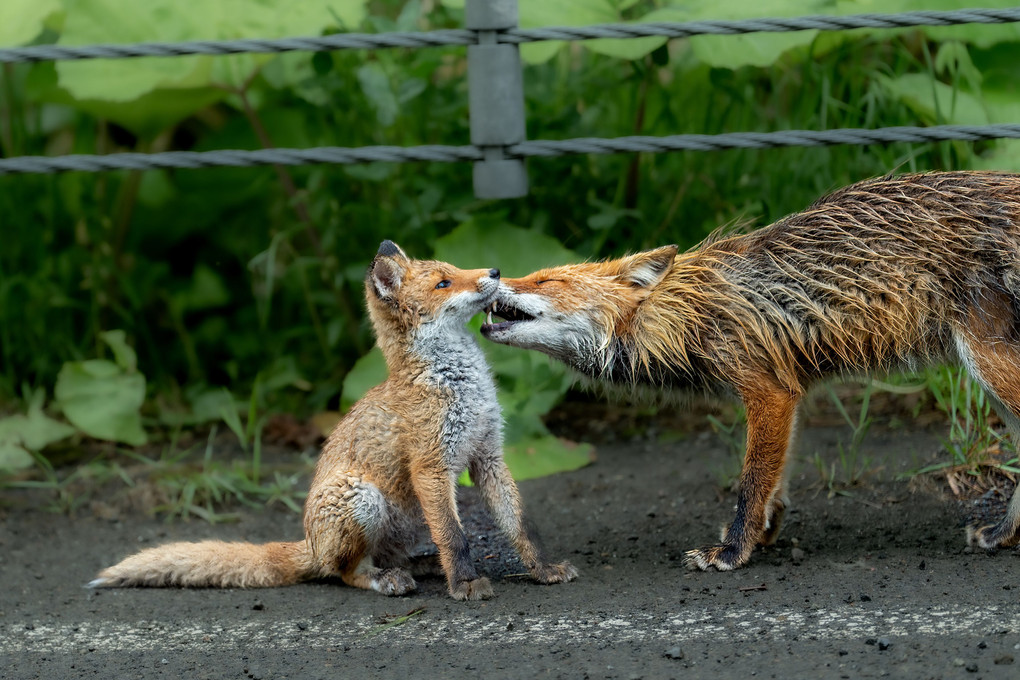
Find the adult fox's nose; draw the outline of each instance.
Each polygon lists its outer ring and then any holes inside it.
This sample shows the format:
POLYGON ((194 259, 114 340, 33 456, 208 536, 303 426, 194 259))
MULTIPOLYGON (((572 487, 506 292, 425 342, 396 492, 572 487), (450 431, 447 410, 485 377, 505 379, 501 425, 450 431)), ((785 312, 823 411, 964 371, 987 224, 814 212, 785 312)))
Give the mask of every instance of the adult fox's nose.
POLYGON ((494 268, 489 270, 489 277, 495 279, 499 279, 500 277, 500 271, 498 268, 494 268))

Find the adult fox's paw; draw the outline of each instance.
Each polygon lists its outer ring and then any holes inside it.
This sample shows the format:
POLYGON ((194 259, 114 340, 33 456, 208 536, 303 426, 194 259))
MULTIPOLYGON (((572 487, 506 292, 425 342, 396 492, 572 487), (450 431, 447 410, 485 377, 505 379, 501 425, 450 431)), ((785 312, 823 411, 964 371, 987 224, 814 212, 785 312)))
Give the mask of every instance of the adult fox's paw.
POLYGON ((1020 531, 1010 531, 1011 527, 1007 526, 1003 523, 978 526, 973 525, 967 526, 967 534, 968 544, 973 547, 977 547, 987 550, 994 550, 1001 547, 1012 547, 1020 544, 1020 531))
POLYGON ((538 583, 545 584, 551 584, 571 581, 577 577, 578 573, 577 569, 567 561, 556 564, 545 564, 539 565, 530 571, 531 575, 538 583))
POLYGON ((741 559, 740 552, 735 546, 723 544, 705 547, 685 552, 684 564, 688 569, 706 571, 712 569, 723 571, 729 571, 741 566, 747 558, 741 559))
POLYGON ((483 577, 473 580, 459 582, 450 587, 450 592, 451 596, 458 600, 482 600, 491 598, 494 593, 490 582, 488 578, 483 577))

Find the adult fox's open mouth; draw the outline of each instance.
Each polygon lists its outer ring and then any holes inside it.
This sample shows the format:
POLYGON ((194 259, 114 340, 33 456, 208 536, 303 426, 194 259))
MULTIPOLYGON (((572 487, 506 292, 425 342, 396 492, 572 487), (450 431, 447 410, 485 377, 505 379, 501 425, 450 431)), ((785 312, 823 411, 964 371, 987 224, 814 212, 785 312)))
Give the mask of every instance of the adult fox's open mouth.
POLYGON ((520 308, 498 298, 487 310, 486 320, 481 327, 481 333, 487 337, 492 333, 507 330, 518 323, 534 320, 534 316, 520 308), (497 322, 492 321, 494 315, 501 320, 497 322))

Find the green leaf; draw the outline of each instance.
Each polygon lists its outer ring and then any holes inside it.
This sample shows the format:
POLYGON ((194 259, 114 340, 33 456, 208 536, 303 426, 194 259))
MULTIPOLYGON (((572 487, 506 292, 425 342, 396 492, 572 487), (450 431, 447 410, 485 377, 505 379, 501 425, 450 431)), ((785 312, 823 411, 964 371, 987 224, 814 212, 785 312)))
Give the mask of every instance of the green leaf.
MULTIPOLYGON (((530 28, 556 26, 582 26, 601 23, 612 23, 622 21, 621 10, 627 8, 615 0, 559 0, 552 2, 545 0, 519 0, 519 22, 521 27, 530 28)), ((664 38, 651 37, 634 39, 608 39, 585 41, 579 44, 592 51, 623 59, 638 59, 666 42, 664 38)), ((547 61, 564 45, 564 41, 544 41, 521 45, 521 55, 526 62, 534 64, 547 61)))
POLYGON ((9 441, 4 440, 0 437, 0 471, 10 471, 26 469, 33 466, 36 463, 30 453, 20 446, 9 441))
MULTIPOLYGON (((308 0, 298 3, 275 0, 150 0, 126 3, 121 0, 79 0, 70 4, 59 43, 68 45, 209 39, 270 38, 298 35, 319 35, 339 19, 347 26, 357 26, 364 16, 365 0, 308 0)), ((60 85, 75 99, 113 102, 132 102, 156 90, 239 88, 266 62, 275 55, 244 54, 218 57, 202 56, 61 62, 56 67, 60 85)))
MULTIPOLYGON (((589 444, 576 444, 548 435, 523 441, 504 447, 504 459, 515 480, 525 480, 578 469, 591 463, 594 458, 594 448, 589 444)), ((461 485, 471 486, 470 478, 466 470, 458 480, 461 485)))
POLYGON ((189 286, 185 289, 173 295, 173 302, 179 311, 203 310, 222 306, 230 301, 230 295, 220 275, 209 267, 200 263, 194 269, 189 286))
POLYGON ((3 19, 0 23, 0 47, 7 47, 21 45, 29 42, 36 38, 43 29, 45 20, 53 13, 61 9, 60 0, 3 0, 3 19))
POLYGON ((988 114, 978 99, 969 93, 957 90, 946 84, 935 80, 928 74, 914 73, 900 76, 896 78, 884 78, 881 83, 889 93, 901 100, 927 122, 972 125, 988 124, 988 114))
POLYGON ((92 437, 135 445, 146 444, 147 438, 142 426, 139 410, 145 398, 145 377, 139 373, 126 373, 115 363, 104 359, 65 363, 58 375, 55 391, 56 399, 68 420, 77 428, 92 437))
POLYGON ((0 420, 0 470, 12 470, 29 468, 35 463, 30 451, 38 451, 50 444, 75 434, 74 428, 66 424, 48 417, 43 411, 44 391, 39 389, 31 396, 27 414, 17 414, 0 420))
POLYGON ((377 62, 372 61, 357 69, 356 73, 363 92, 375 110, 377 119, 382 126, 391 126, 396 118, 399 111, 399 104, 391 86, 390 80, 382 66, 377 62))
POLYGON ((344 379, 341 397, 341 411, 346 412, 357 401, 363 397, 368 390, 384 381, 388 374, 387 366, 381 350, 376 345, 370 352, 359 359, 347 374, 344 379))
MULTIPOLYGON (((783 33, 755 33, 727 36, 695 36, 689 39, 693 53, 704 63, 710 66, 733 69, 748 66, 766 67, 775 63, 784 52, 797 47, 810 44, 818 32, 813 30, 783 33)), ((695 0, 662 8, 643 18, 649 21, 684 21, 762 18, 774 16, 781 17, 834 12, 836 5, 835 0, 809 0, 805 2, 794 3, 787 0, 758 0, 750 4, 744 0, 695 0)))
POLYGON ((137 364, 137 357, 133 349, 127 344, 124 330, 113 330, 105 332, 99 334, 99 337, 110 347, 114 354, 117 365, 126 373, 132 373, 136 370, 137 364))
POLYGON ((542 267, 576 261, 580 258, 574 253, 561 245, 558 240, 534 230, 523 229, 500 222, 494 223, 478 219, 470 219, 436 241, 434 254, 436 258, 466 269, 498 267, 504 276, 522 276, 542 267))

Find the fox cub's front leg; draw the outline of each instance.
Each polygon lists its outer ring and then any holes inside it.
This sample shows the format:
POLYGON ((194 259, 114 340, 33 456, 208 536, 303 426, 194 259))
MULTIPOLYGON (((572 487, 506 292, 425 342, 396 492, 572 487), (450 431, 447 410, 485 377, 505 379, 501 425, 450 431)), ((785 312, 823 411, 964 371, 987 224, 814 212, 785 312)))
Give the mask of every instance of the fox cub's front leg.
POLYGON ((456 482, 449 470, 438 468, 413 471, 412 482, 420 503, 433 540, 437 547, 442 568, 446 576, 451 596, 459 600, 478 600, 492 598, 493 592, 489 579, 479 576, 471 560, 469 545, 458 515, 456 503, 456 482))
POLYGON ((479 490, 496 524, 513 545, 532 577, 539 583, 550 584, 570 581, 577 577, 578 571, 568 562, 552 563, 546 562, 539 547, 530 534, 523 516, 522 505, 518 489, 501 455, 497 453, 474 460, 469 467, 469 474, 479 490))
POLYGON ((760 382, 756 389, 744 391, 743 396, 747 412, 747 433, 746 452, 741 475, 735 520, 724 532, 722 543, 687 552, 685 562, 689 568, 705 570, 713 568, 723 571, 733 569, 745 564, 756 545, 772 543, 775 539, 785 506, 780 489, 787 452, 795 433, 795 424, 798 396, 776 386, 762 387, 760 382))

